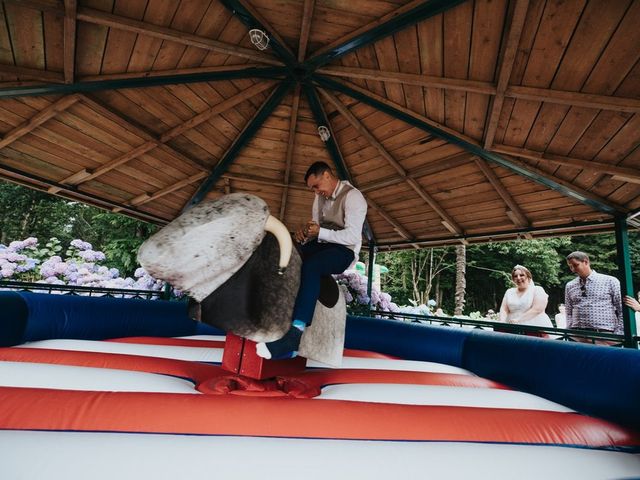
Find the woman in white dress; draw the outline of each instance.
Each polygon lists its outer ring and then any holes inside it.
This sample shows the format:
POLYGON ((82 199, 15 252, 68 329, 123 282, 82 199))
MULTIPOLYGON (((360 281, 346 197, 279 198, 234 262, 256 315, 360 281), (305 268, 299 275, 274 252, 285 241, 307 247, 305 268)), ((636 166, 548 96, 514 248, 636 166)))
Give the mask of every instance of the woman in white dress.
POLYGON ((531 273, 525 266, 517 265, 513 268, 511 276, 516 287, 508 289, 504 296, 501 306, 499 317, 500 321, 506 323, 547 327, 553 328, 552 322, 545 312, 548 300, 548 296, 543 288, 534 284, 531 273))

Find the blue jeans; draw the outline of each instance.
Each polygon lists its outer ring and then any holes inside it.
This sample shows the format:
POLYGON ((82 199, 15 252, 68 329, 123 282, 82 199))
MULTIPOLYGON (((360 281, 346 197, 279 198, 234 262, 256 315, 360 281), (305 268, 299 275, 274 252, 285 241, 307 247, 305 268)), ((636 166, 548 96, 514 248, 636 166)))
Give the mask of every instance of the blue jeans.
POLYGON ((345 246, 331 243, 318 243, 315 239, 300 247, 302 262, 300 285, 293 311, 293 319, 302 321, 309 326, 313 318, 316 303, 320 294, 320 280, 322 276, 342 273, 354 261, 354 252, 345 246))

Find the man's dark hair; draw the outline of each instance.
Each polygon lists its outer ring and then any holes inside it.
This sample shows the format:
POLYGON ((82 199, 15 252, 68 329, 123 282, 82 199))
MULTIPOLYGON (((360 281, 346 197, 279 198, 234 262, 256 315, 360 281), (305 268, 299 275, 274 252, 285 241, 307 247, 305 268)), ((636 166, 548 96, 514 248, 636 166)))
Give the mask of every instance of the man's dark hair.
POLYGON ((575 251, 566 256, 566 260, 568 261, 573 259, 577 260, 581 262, 589 261, 589 258, 587 254, 583 252, 579 251, 575 251))
POLYGON ((317 161, 312 164, 308 169, 304 177, 304 182, 306 183, 310 175, 318 176, 322 174, 326 171, 333 175, 333 173, 329 165, 322 161, 317 161))

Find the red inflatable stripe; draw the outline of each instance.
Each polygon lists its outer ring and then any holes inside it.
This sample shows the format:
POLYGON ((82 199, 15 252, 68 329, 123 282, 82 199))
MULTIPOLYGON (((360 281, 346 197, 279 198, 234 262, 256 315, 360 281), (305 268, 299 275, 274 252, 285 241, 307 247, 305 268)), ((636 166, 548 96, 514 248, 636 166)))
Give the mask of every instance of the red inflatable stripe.
POLYGON ((454 441, 576 445, 588 447, 636 447, 640 445, 640 436, 608 422, 576 414, 542 411, 461 407, 398 405, 343 401, 253 397, 140 393, 134 392, 90 392, 4 387, 0 389, 0 428, 9 429, 133 432, 313 438, 424 441, 454 441))
MULTIPOLYGON (((146 372, 176 376, 191 379, 198 384, 223 376, 231 375, 220 367, 196 362, 150 357, 109 353, 45 349, 23 348, 0 348, 0 361, 28 362, 115 369, 146 372)), ((506 389, 508 388, 490 380, 475 376, 444 373, 378 370, 354 369, 319 369, 307 371, 298 375, 288 377, 302 382, 312 388, 321 388, 326 385, 353 383, 378 383, 432 385, 506 389)), ((205 393, 207 388, 198 388, 205 393)))
MULTIPOLYGON (((188 339, 178 338, 156 337, 147 337, 141 336, 139 337, 126 337, 106 340, 112 342, 139 344, 150 344, 155 345, 178 346, 214 348, 224 348, 225 342, 217 340, 210 340, 188 339)), ((372 358, 393 359, 399 358, 390 355, 362 350, 350 349, 344 349, 344 355, 350 357, 372 358)))

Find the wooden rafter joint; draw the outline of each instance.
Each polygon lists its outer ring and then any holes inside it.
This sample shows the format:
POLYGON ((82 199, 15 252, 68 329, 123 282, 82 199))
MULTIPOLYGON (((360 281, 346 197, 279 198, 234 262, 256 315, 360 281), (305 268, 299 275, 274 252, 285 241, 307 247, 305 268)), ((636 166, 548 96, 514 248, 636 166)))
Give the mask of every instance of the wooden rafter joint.
POLYGON ((87 169, 83 169, 67 177, 60 181, 61 184, 75 185, 80 183, 87 178, 92 175, 92 170, 87 169))
POLYGON ((151 199, 151 194, 145 193, 144 193, 140 195, 136 197, 135 197, 128 202, 130 205, 134 205, 134 206, 139 204, 144 203, 151 199))

